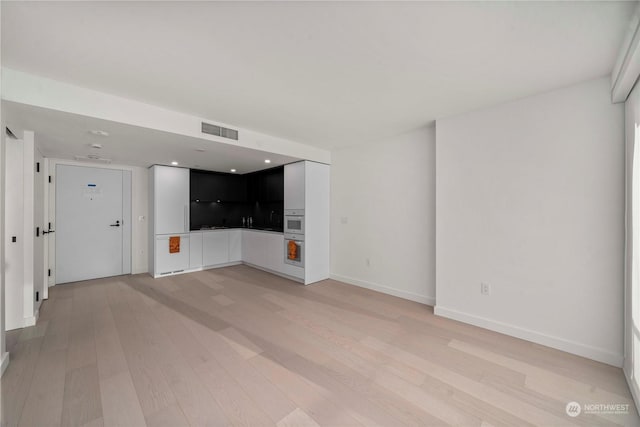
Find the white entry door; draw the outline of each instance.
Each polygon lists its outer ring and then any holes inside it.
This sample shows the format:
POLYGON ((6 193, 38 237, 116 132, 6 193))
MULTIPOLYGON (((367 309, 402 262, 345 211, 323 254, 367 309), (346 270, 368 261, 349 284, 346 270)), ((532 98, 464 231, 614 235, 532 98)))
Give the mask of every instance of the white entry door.
POLYGON ((131 172, 120 170, 63 165, 56 165, 56 217, 55 221, 56 261, 55 275, 57 284, 126 274, 130 273, 130 216, 131 172))

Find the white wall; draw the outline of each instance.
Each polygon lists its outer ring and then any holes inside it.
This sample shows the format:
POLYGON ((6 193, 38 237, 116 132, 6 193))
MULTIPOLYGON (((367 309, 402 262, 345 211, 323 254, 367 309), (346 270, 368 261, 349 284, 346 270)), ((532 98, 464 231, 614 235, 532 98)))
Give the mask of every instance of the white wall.
POLYGON ((624 117, 622 105, 611 105, 608 79, 603 78, 556 91, 437 121, 436 176, 436 313, 615 365, 621 367, 623 350, 624 152, 624 117), (480 295, 480 282, 491 285, 491 296, 480 295))
POLYGON ((626 173, 625 175, 626 185, 625 282, 625 304, 624 311, 625 315, 624 330, 624 372, 637 405, 640 400, 640 389, 638 379, 638 369, 640 369, 640 331, 636 325, 640 325, 640 319, 634 320, 632 316, 632 306, 640 307, 640 259, 640 228, 640 163, 640 152, 635 153, 640 147, 636 147, 635 141, 636 125, 640 125, 640 87, 636 86, 629 96, 625 104, 626 173), (636 157, 636 169, 634 178, 634 153, 636 157), (631 285, 635 282, 635 286, 631 285))
POLYGON ((35 325, 36 320, 33 275, 33 232, 35 232, 33 210, 34 202, 33 198, 34 190, 33 182, 34 166, 34 132, 25 131, 20 139, 14 139, 6 138, 5 193, 5 238, 4 243, 5 269, 5 328, 9 330, 35 325), (11 241, 14 236, 17 242, 11 241))
POLYGON ((435 132, 433 126, 397 136, 381 142, 332 151, 331 182, 331 275, 335 279, 432 305, 435 301, 435 132))
MULTIPOLYGON (((57 159, 49 159, 49 172, 53 177, 53 181, 55 184, 55 173, 57 164, 61 164, 125 170, 131 171, 132 175, 132 243, 131 248, 132 258, 131 262, 132 270, 132 274, 144 273, 148 272, 148 261, 147 257, 148 243, 148 171, 146 168, 122 165, 105 165, 57 159), (143 217, 142 221, 139 217, 143 217)), ((49 200, 49 217, 51 222, 55 225, 55 185, 50 185, 49 200)), ((49 266, 55 274, 55 240, 50 238, 49 255, 49 266)))
MULTIPOLYGON (((9 364, 9 356, 5 349, 5 311, 4 307, 5 295, 5 286, 4 273, 5 269, 4 260, 4 247, 5 237, 4 228, 5 216, 4 212, 5 208, 4 185, 5 163, 5 134, 4 121, 2 117, 1 105, 0 108, 0 378, 9 364)), ((1 74, 1 47, 0 50, 0 100, 2 95, 1 74)), ((0 5, 0 23, 1 21, 1 3, 0 5)))

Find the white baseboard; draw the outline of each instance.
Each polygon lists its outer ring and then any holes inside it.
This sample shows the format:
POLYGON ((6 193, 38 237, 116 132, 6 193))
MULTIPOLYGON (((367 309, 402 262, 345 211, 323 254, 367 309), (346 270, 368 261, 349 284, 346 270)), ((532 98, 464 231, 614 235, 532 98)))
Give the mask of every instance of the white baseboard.
POLYGON ((296 277, 292 276, 276 271, 266 268, 253 264, 245 262, 240 263, 242 264, 256 269, 263 271, 288 279, 296 282, 304 284, 304 280, 296 277))
POLYGON ((39 307, 33 316, 28 317, 20 319, 14 324, 13 323, 5 324, 5 329, 6 331, 18 329, 33 326, 36 324, 39 317, 39 307))
POLYGON ((155 278, 165 277, 183 274, 201 271, 205 270, 214 269, 232 266, 239 265, 243 262, 237 261, 225 263, 209 266, 205 266, 190 268, 183 270, 173 272, 154 274, 148 273, 155 278))
POLYGON ((343 282, 360 287, 365 288, 401 298, 432 306, 435 304, 435 298, 426 295, 422 295, 389 287, 375 283, 361 280, 336 274, 330 274, 331 279, 343 282))
POLYGON ((594 347, 527 329, 505 323, 482 317, 465 313, 452 309, 440 306, 434 306, 434 312, 436 315, 452 319, 508 335, 546 346, 604 363, 617 367, 623 367, 623 355, 611 352, 600 348, 594 347))
POLYGON ((38 308, 34 314, 34 316, 28 317, 24 319, 23 323, 23 327, 26 327, 35 326, 39 317, 39 306, 38 308))
POLYGON ((9 352, 5 352, 2 356, 1 358, 0 365, 0 377, 2 377, 2 376, 6 370, 9 364, 10 359, 10 355, 9 352))
POLYGON ((631 380, 631 377, 628 372, 626 368, 623 368, 624 374, 625 379, 629 388, 630 389, 633 400, 637 409, 640 411, 640 390, 636 382, 631 380))

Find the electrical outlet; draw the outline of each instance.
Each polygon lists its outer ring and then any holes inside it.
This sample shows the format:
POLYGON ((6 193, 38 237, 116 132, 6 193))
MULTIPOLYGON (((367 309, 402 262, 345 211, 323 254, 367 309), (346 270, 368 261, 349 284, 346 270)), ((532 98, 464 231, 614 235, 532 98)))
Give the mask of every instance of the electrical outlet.
POLYGON ((487 283, 481 283, 480 286, 480 291, 482 295, 490 295, 491 293, 491 289, 489 284, 487 283))

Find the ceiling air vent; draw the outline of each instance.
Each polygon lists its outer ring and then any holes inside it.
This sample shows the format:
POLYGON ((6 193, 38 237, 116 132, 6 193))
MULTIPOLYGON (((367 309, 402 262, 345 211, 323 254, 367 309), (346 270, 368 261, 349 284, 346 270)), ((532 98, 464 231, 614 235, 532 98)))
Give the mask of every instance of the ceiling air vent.
POLYGON ((213 135, 235 140, 238 140, 238 131, 233 129, 223 127, 202 122, 202 133, 213 135))

